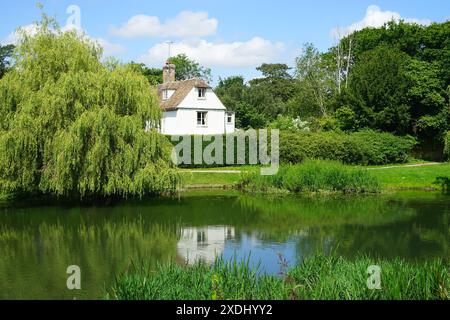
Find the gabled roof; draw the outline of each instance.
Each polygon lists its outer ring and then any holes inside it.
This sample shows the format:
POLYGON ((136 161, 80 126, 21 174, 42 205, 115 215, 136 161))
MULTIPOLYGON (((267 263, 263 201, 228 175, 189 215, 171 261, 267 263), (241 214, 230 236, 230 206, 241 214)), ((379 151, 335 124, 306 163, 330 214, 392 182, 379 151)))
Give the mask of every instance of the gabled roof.
POLYGON ((160 105, 163 110, 176 110, 179 104, 183 101, 190 91, 194 88, 211 88, 204 80, 198 79, 189 79, 191 80, 178 81, 170 82, 158 85, 158 96, 160 100, 160 105), (163 90, 175 90, 172 96, 167 100, 163 100, 163 90))

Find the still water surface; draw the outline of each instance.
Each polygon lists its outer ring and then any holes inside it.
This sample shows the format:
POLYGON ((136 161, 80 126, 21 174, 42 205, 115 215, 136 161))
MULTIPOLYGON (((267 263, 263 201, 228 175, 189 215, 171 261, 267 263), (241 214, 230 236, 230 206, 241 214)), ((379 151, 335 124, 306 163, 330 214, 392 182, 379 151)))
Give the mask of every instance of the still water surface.
POLYGON ((305 257, 319 251, 327 253, 333 251, 342 256, 351 257, 360 253, 388 258, 401 257, 410 260, 423 260, 433 257, 450 257, 450 197, 435 193, 408 192, 379 196, 323 197, 287 197, 270 199, 231 192, 202 191, 184 194, 179 197, 124 202, 119 204, 98 206, 0 204, 0 299, 90 299, 101 298, 114 279, 115 275, 142 261, 152 265, 172 261, 191 264, 200 259, 211 263, 218 254, 227 259, 241 259, 250 257, 250 265, 260 265, 260 272, 276 274, 280 271, 280 255, 291 265, 299 264, 305 257), (66 285, 68 265, 78 265, 82 269, 81 291, 68 291, 66 285))

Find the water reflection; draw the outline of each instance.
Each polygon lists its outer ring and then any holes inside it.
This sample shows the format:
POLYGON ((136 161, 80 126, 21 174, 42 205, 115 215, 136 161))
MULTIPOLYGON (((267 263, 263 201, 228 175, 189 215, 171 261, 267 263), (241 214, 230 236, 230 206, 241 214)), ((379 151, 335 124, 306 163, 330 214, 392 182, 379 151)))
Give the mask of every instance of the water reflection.
POLYGON ((126 271, 132 263, 146 262, 152 266, 170 261, 192 264, 200 259, 210 264, 218 254, 225 259, 247 259, 251 254, 250 265, 255 266, 261 263, 261 271, 274 274, 280 271, 279 254, 291 265, 297 264, 316 251, 334 252, 347 257, 362 253, 384 257, 398 257, 423 260, 432 257, 450 257, 450 198, 436 193, 406 193, 369 197, 305 197, 264 198, 232 193, 186 194, 179 198, 164 198, 124 203, 112 206, 66 206, 62 205, 16 206, 6 204, 0 207, 0 299, 65 299, 100 298, 117 274, 126 271), (66 289, 66 267, 75 264, 82 268, 82 290, 77 293, 66 289))
POLYGON ((199 261, 209 263, 215 262, 216 257, 221 256, 225 248, 226 241, 229 240, 234 239, 235 235, 235 228, 224 226, 212 226, 208 227, 195 228, 195 227, 181 228, 180 239, 177 244, 177 251, 186 263, 191 265, 199 261))

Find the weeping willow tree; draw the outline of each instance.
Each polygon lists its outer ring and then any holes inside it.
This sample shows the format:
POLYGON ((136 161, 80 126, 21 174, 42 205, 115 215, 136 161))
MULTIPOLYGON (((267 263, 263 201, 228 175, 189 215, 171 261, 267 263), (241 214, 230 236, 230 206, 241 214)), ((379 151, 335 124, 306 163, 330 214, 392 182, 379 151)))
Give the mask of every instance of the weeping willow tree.
POLYGON ((16 49, 14 67, 0 82, 0 187, 4 193, 41 193, 62 196, 76 195, 85 196, 141 196, 175 189, 179 179, 176 170, 170 163, 170 145, 163 136, 154 131, 147 132, 145 128, 148 123, 154 128, 162 116, 156 94, 149 86, 146 78, 124 65, 100 62, 102 52, 99 46, 76 32, 63 32, 46 17, 38 26, 37 34, 31 36, 23 33, 16 49))

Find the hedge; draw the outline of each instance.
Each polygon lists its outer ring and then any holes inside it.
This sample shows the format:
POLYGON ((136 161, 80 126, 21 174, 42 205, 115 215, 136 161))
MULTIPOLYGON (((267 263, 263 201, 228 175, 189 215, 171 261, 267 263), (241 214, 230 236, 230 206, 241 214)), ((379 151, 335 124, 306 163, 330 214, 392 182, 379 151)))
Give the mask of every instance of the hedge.
POLYGON ((280 161, 283 163, 298 163, 306 159, 337 160, 347 164, 370 165, 376 165, 406 162, 411 151, 416 144, 416 140, 410 136, 402 137, 397 136, 387 133, 368 130, 354 133, 330 132, 304 133, 289 133, 285 132, 280 135, 280 161))
MULTIPOLYGON (((393 135, 389 133, 380 132, 368 130, 352 133, 346 133, 338 131, 322 132, 292 132, 284 131, 280 132, 280 162, 283 164, 294 164, 299 163, 306 159, 336 160, 346 164, 365 165, 377 165, 398 163, 402 163, 406 162, 411 151, 417 143, 415 139, 409 136, 402 137, 393 135)), ((203 162, 195 165, 194 152, 191 153, 191 164, 185 164, 180 167, 198 167, 219 166, 216 164, 207 164, 203 162)), ((222 136, 223 146, 223 164, 226 165, 226 135, 222 136)), ((246 143, 245 164, 249 164, 248 137, 246 143)), ((237 164, 236 158, 237 140, 235 136, 234 141, 234 164, 237 164)), ((202 141, 202 146, 203 150, 215 140, 202 141)), ((195 136, 191 136, 191 145, 194 146, 194 140, 195 136)), ((174 146, 179 143, 171 141, 174 146)), ((172 139, 168 136, 169 141, 172 139)))

